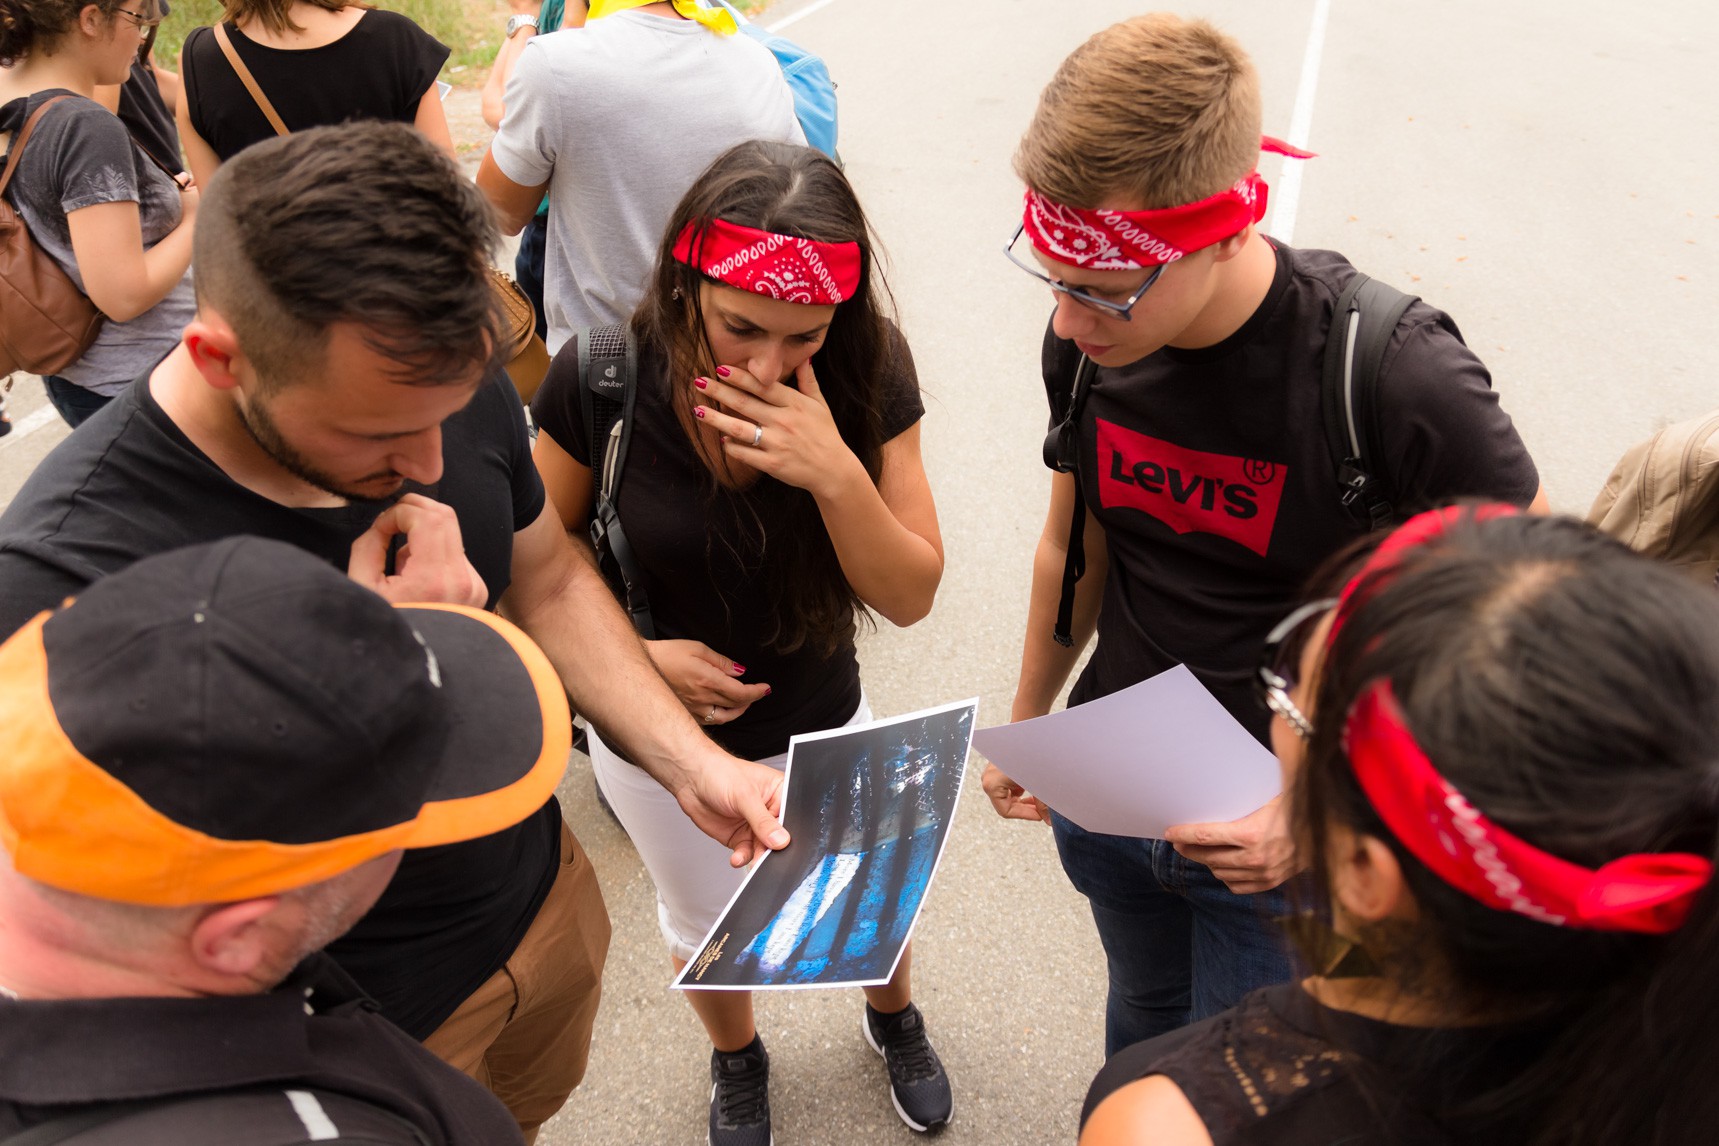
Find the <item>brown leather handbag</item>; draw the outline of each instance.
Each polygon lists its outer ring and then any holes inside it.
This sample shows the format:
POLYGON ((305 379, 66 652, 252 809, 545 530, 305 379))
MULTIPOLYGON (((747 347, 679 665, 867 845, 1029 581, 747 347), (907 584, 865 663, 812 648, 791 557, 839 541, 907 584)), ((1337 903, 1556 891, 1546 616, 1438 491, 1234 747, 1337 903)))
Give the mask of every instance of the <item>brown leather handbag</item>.
MULTIPOLYGON (((506 370, 524 402, 528 403, 546 375, 550 361, 544 341, 536 332, 535 310, 522 288, 503 272, 491 266, 489 270, 491 288, 504 321, 502 333, 505 344, 506 370)), ((278 135, 288 135, 290 131, 237 53, 222 22, 213 26, 213 33, 221 50, 259 109, 278 135)))
POLYGON ((58 96, 44 102, 27 120, 11 147, 9 160, 0 176, 0 378, 20 370, 36 374, 54 374, 78 361, 96 338, 106 318, 63 270, 31 237, 21 217, 4 197, 31 134, 49 108, 69 96, 58 96))

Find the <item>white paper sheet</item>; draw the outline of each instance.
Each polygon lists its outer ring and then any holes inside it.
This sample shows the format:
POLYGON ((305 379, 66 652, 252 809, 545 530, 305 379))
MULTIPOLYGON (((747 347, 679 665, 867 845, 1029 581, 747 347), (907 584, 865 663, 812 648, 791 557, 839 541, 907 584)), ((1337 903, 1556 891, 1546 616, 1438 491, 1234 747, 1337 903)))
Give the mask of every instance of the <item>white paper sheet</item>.
POLYGON ((1170 825, 1235 820, 1261 807, 1281 790, 1279 761, 1236 721, 1182 664, 1172 669, 1117 693, 1040 718, 981 730, 974 735, 974 747, 1014 780, 1059 813, 1090 832, 1159 839, 1170 825))

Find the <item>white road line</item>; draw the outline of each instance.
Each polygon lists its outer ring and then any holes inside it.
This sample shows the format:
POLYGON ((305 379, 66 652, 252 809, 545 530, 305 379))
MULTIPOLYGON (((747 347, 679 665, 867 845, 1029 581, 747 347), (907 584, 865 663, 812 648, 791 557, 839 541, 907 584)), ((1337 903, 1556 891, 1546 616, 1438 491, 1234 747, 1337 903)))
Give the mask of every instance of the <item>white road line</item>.
MULTIPOLYGON (((1287 143, 1306 150, 1309 141, 1331 0, 1315 0, 1311 23, 1287 143)), ((1304 161, 1284 158, 1281 178, 1272 193, 1271 216, 1265 231, 1286 244, 1292 243, 1298 209, 1304 161)))
POLYGON ((58 420, 57 411, 50 405, 45 405, 15 422, 11 433, 0 441, 0 448, 6 448, 18 443, 26 436, 58 420))
POLYGON ((766 32, 776 33, 805 17, 833 4, 836 0, 818 0, 765 27, 766 32))

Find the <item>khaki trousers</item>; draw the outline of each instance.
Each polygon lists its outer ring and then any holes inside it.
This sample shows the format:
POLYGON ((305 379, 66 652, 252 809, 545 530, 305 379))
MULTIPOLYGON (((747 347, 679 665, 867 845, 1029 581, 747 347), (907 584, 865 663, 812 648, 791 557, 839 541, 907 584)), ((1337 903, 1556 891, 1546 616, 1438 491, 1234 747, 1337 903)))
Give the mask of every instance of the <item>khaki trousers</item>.
POLYGON ((566 825, 562 825, 560 871, 529 929, 508 962, 466 1000, 424 1043, 428 1050, 488 1088, 510 1109, 528 1146, 534 1142, 541 1124, 558 1111, 584 1075, 600 994, 600 981, 610 938, 610 922, 593 867, 566 825))

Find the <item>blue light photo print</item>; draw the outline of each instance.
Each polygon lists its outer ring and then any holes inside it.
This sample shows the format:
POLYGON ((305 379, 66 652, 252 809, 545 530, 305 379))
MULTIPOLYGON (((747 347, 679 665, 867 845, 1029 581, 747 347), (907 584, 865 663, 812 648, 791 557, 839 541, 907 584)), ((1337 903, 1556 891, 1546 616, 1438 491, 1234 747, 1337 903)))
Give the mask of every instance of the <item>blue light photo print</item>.
POLYGON ((976 699, 864 725, 794 738, 789 750, 783 820, 793 842, 759 861, 674 985, 686 989, 744 990, 878 985, 888 982, 904 949, 946 845, 961 789, 976 716, 976 699))

